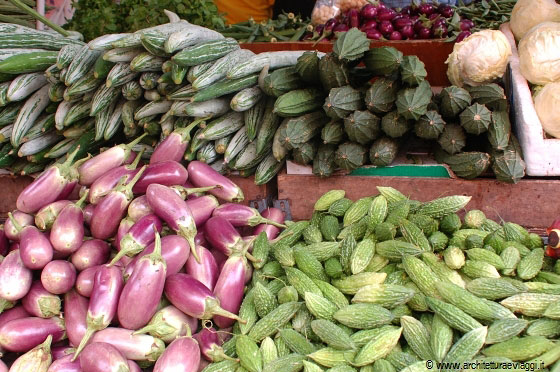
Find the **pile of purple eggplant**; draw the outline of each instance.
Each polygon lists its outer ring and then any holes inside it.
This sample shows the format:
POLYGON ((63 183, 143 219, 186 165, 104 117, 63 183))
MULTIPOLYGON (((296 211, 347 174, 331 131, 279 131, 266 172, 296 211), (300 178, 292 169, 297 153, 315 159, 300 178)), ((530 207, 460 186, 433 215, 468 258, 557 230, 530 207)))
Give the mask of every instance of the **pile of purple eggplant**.
POLYGON ((186 166, 165 156, 153 156, 148 164, 141 164, 142 154, 133 152, 134 143, 115 146, 96 156, 74 161, 75 153, 45 171, 21 192, 17 200, 17 210, 12 212, 0 233, 0 254, 4 257, 0 265, 0 372, 136 372, 140 371, 169 372, 198 372, 210 362, 229 358, 221 349, 236 321, 244 322, 238 315, 245 288, 252 275, 252 244, 259 233, 273 240, 285 226, 282 211, 270 207, 261 214, 257 210, 238 203, 244 200, 242 189, 201 161, 192 161, 186 166))

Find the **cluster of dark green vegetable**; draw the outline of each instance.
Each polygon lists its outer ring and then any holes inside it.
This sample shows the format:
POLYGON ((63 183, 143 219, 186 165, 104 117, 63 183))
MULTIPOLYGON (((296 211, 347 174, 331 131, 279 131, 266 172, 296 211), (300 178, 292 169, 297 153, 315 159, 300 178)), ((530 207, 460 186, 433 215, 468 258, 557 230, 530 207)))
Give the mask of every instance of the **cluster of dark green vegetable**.
POLYGON ((292 116, 303 115, 286 121, 280 125, 273 144, 273 153, 277 160, 287 157, 300 164, 313 164, 313 173, 323 177, 330 176, 337 168, 351 171, 364 165, 389 166, 396 158, 400 145, 417 138, 433 143, 436 160, 449 165, 458 176, 469 179, 483 175, 490 166, 500 181, 517 182, 524 174, 525 166, 517 140, 512 133, 504 90, 496 84, 462 88, 455 86, 446 87, 440 94, 433 94, 430 85, 425 79, 427 75, 424 65, 416 56, 405 56, 395 48, 387 47, 369 49, 369 42, 364 33, 354 29, 339 37, 332 53, 320 58, 312 51, 302 56, 294 68, 274 71, 269 78, 269 84, 279 90, 291 90, 288 94, 293 105, 292 116), (313 83, 317 88, 299 89, 313 83), (363 62, 365 67, 354 67, 363 62), (375 77, 374 84, 368 82, 375 77))
POLYGON ((299 41, 305 33, 313 30, 310 21, 292 13, 282 13, 275 19, 269 19, 268 21, 256 22, 252 19, 225 27, 217 30, 225 36, 233 38, 241 42, 265 42, 288 41, 299 41))
POLYGON ((504 23, 508 22, 512 11, 517 1, 518 0, 488 0, 474 1, 466 6, 462 0, 459 0, 455 11, 464 17, 472 20, 476 24, 472 32, 487 29, 498 29, 504 23))

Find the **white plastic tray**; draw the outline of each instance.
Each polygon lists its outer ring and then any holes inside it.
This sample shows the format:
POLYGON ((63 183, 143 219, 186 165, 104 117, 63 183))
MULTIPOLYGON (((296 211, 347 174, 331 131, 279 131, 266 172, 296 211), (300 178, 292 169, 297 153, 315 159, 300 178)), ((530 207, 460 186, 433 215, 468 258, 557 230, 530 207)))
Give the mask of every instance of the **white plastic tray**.
POLYGON ((514 37, 508 24, 502 25, 501 30, 508 38, 512 46, 512 55, 510 59, 508 70, 505 77, 507 95, 512 105, 512 124, 523 151, 523 154, 526 165, 526 174, 529 176, 560 176, 560 139, 554 139, 546 138, 540 121, 535 109, 531 91, 527 81, 520 72, 518 55, 514 37))

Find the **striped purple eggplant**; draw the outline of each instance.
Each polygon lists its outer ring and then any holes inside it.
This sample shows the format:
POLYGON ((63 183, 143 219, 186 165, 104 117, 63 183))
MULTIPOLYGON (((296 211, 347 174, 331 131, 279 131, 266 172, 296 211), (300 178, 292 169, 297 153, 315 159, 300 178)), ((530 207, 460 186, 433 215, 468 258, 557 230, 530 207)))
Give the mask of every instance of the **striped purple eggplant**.
POLYGON ((93 237, 104 240, 114 236, 117 232, 120 223, 126 212, 129 205, 133 198, 132 188, 141 176, 146 167, 144 165, 136 174, 132 180, 128 183, 126 177, 107 195, 97 204, 93 214, 90 226, 91 232, 93 237))
POLYGON ((53 338, 53 342, 57 342, 62 340, 66 337, 64 320, 58 317, 54 317, 47 319, 36 317, 28 317, 13 320, 0 327, 0 345, 3 349, 14 352, 26 352, 39 345, 45 341, 50 334, 53 338))
POLYGON ((20 234, 22 229, 27 226, 34 224, 34 218, 32 215, 16 210, 11 213, 12 218, 7 219, 4 226, 4 232, 6 237, 10 240, 16 242, 20 242, 20 234), (14 219, 17 222, 14 226, 14 219))
MULTIPOLYGON (((162 249, 161 254, 166 263, 167 268, 166 273, 166 277, 177 273, 181 270, 189 258, 190 256, 190 249, 188 243, 183 237, 176 235, 168 235, 160 239, 161 241, 162 249)), ((152 253, 155 247, 155 243, 152 243, 136 256, 132 260, 126 267, 124 273, 125 279, 131 276, 134 270, 136 263, 144 256, 152 253)))
POLYGON ((85 224, 89 226, 91 223, 92 216, 95 209, 95 205, 91 204, 89 204, 85 206, 83 210, 83 216, 85 224))
POLYGON ((6 310, 0 314, 0 327, 1 327, 6 323, 12 320, 24 318, 29 317, 31 317, 31 313, 30 315, 21 304, 10 309, 6 310))
POLYGON ((189 325, 189 329, 196 330, 198 326, 198 319, 188 316, 174 306, 170 305, 160 310, 155 314, 147 325, 133 333, 136 334, 142 334, 147 333, 162 340, 166 343, 170 343, 179 336, 185 336, 187 329, 184 324, 189 325))
MULTIPOLYGON (((213 291, 222 308, 234 314, 238 314, 243 298, 244 290, 246 279, 246 269, 247 261, 243 252, 233 254, 229 257, 222 268, 213 291)), ((213 319, 215 324, 221 328, 226 328, 232 326, 235 321, 228 317, 224 317, 216 314, 213 319)))
POLYGON ((79 181, 82 186, 90 186, 99 178, 111 170, 127 163, 127 161, 132 156, 136 157, 136 154, 133 155, 132 148, 142 140, 147 135, 144 134, 128 144, 117 145, 103 152, 88 160, 80 166, 78 170, 79 174, 79 181))
POLYGON ((76 281, 77 275, 75 267, 70 262, 63 260, 53 260, 46 265, 41 272, 41 282, 48 291, 54 294, 63 294, 69 291, 74 285, 76 281))
POLYGON ((49 292, 45 289, 40 281, 34 281, 27 295, 22 300, 22 304, 26 311, 34 317, 48 318, 59 315, 61 310, 61 299, 56 295, 49 292))
POLYGON ((199 231, 195 237, 195 244, 197 245, 208 246, 208 243, 205 237, 205 235, 204 231, 199 231))
POLYGON ((80 356, 80 365, 83 372, 130 372, 127 360, 119 350, 113 346, 107 343, 97 342, 93 342, 84 348, 84 349, 80 356))
POLYGON ((165 286, 165 295, 173 305, 188 315, 200 319, 210 319, 216 315, 220 315, 243 322, 246 322, 236 315, 224 309, 220 305, 220 300, 203 284, 188 274, 177 273, 168 277, 165 286))
POLYGON ((146 195, 142 195, 135 198, 130 204, 128 208, 128 218, 132 219, 135 222, 146 215, 154 213, 149 205, 147 199, 146 195))
POLYGON ((20 256, 20 249, 9 252, 0 265, 0 292, 0 297, 9 301, 16 301, 24 297, 28 292, 32 283, 32 272, 23 263, 20 256))
POLYGON ((212 291, 213 290, 219 275, 218 266, 214 257, 210 251, 201 245, 197 245, 196 247, 200 262, 198 262, 191 256, 187 261, 185 269, 187 274, 188 274, 199 281, 212 291))
POLYGON ((223 266, 227 260, 228 258, 228 256, 227 256, 220 251, 215 249, 211 249, 210 251, 212 254, 217 263, 219 272, 222 270, 223 266))
POLYGON ((84 235, 83 204, 88 194, 86 192, 78 202, 68 204, 59 214, 53 224, 50 233, 50 241, 54 249, 59 252, 71 254, 78 250, 83 241, 84 235))
POLYGON ((238 360, 229 356, 223 351, 222 344, 224 343, 223 336, 217 331, 213 327, 207 328, 203 327, 199 332, 193 335, 193 338, 198 342, 202 356, 207 360, 211 362, 219 362, 225 360, 238 360))
POLYGON ((156 214, 167 223, 170 228, 186 239, 189 244, 191 250, 191 254, 199 261, 195 251, 195 246, 194 239, 197 233, 196 227, 192 212, 184 200, 174 191, 170 188, 163 185, 153 184, 147 187, 146 195, 149 204, 156 214))
POLYGON ((245 242, 243 238, 234 226, 229 221, 222 217, 217 216, 209 218, 204 227, 207 240, 213 248, 228 256, 232 255, 234 253, 244 251, 246 256, 253 261, 254 257, 247 252, 247 249, 250 245, 251 239, 249 242, 245 242))
POLYGON ((76 195, 79 195, 80 190, 82 186, 79 184, 77 178, 73 178, 73 180, 67 183, 65 187, 59 195, 57 199, 57 201, 62 200, 74 200, 79 199, 79 196, 76 197, 76 195))
POLYGON ((152 164, 164 161, 171 160, 179 162, 183 159, 186 149, 191 139, 191 131, 199 124, 206 120, 206 118, 202 118, 194 121, 184 128, 178 128, 171 133, 160 143, 156 147, 150 158, 150 164, 152 164))
POLYGON ((200 363, 201 355, 200 348, 198 342, 193 338, 192 338, 190 330, 189 330, 187 335, 178 338, 169 345, 157 361, 152 372, 197 372, 200 363))
POLYGON ((209 191, 220 187, 219 185, 215 185, 206 187, 188 187, 184 185, 189 183, 185 181, 185 184, 172 186, 172 189, 178 193, 184 200, 189 200, 191 195, 197 195, 197 197, 201 197, 205 193, 209 191))
POLYGON ((55 201, 59 200, 59 196, 64 192, 68 184, 74 182, 78 176, 77 169, 87 158, 78 161, 73 164, 74 158, 79 149, 77 149, 71 154, 69 154, 68 159, 63 163, 57 163, 48 168, 19 194, 16 203, 17 209, 25 213, 35 213, 45 206, 55 201))
POLYGON ((218 199, 212 195, 206 195, 193 199, 189 199, 185 202, 192 212, 193 217, 197 228, 202 227, 211 216, 215 208, 219 206, 218 199))
POLYGON ((65 294, 64 301, 64 316, 66 331, 70 344, 75 347, 79 345, 85 334, 87 329, 87 313, 89 304, 89 300, 85 297, 79 294, 76 290, 72 289, 65 294))
POLYGON ((81 271, 77 277, 75 287, 77 292, 81 295, 88 298, 90 297, 93 289, 93 285, 96 272, 102 266, 94 266, 81 271))
MULTIPOLYGON (((52 245, 49 239, 46 235, 33 225, 28 225, 21 230, 20 237, 20 246, 19 244, 21 260, 26 267, 32 270, 42 269, 53 259, 54 253, 52 245)), ((9 214, 10 219, 12 219, 12 223, 14 226, 18 226, 17 221, 14 220, 11 214, 9 214)))
POLYGON ((42 208, 36 213, 34 221, 37 227, 42 230, 50 230, 51 227, 59 213, 69 204, 72 203, 70 200, 59 200, 49 204, 42 208))
POLYGON ((68 345, 61 345, 57 346, 53 346, 51 349, 51 354, 54 362, 55 361, 65 357, 70 356, 74 353, 75 349, 72 347, 68 345))
POLYGON ((132 329, 138 329, 146 325, 156 312, 161 297, 163 293, 166 277, 166 264, 161 254, 161 242, 159 234, 154 228, 151 233, 155 236, 155 247, 152 253, 141 258, 136 264, 132 274, 124 286, 119 300, 117 313, 120 325, 125 328, 132 329))
POLYGON ((132 163, 114 168, 102 175, 92 184, 89 190, 89 202, 92 204, 96 204, 115 187, 117 186, 120 180, 124 177, 133 178, 138 171, 137 167, 141 159, 143 152, 140 152, 132 163))
POLYGON ((235 227, 255 226, 261 224, 269 224, 281 228, 285 228, 286 226, 269 219, 262 217, 258 210, 245 205, 230 203, 225 203, 216 208, 213 213, 213 216, 219 216, 224 218, 230 222, 235 227))
POLYGON ((120 242, 124 236, 128 233, 134 224, 136 222, 131 219, 132 218, 126 217, 121 220, 121 221, 117 230, 116 238, 114 240, 112 244, 118 250, 120 250, 120 242))
POLYGON ((73 355, 68 355, 64 357, 53 361, 47 372, 82 372, 79 360, 72 361, 73 355))
POLYGON ((109 244, 102 240, 98 239, 91 239, 83 241, 83 242, 77 251, 72 254, 71 259, 72 263, 78 271, 82 271, 90 267, 101 265, 107 262, 111 252, 111 248, 109 244))
POLYGON ((105 342, 110 344, 117 348, 128 360, 141 361, 155 362, 165 349, 165 343, 161 340, 152 336, 144 334, 135 335, 133 330, 127 330, 129 329, 109 327, 96 333, 92 338, 92 342, 105 342))
POLYGON ((130 372, 142 372, 142 370, 137 363, 131 360, 128 360, 127 362, 130 372))
POLYGON ((116 315, 118 302, 123 286, 123 279, 121 269, 115 266, 102 265, 97 270, 94 279, 93 287, 89 302, 86 321, 87 325, 87 330, 78 347, 73 357, 76 358, 87 344, 96 331, 102 330, 108 327, 116 315))
MULTIPOLYGON (((253 232, 253 235, 258 236, 261 232, 265 232, 269 240, 273 240, 278 236, 280 232, 279 228, 273 225, 269 224, 261 224, 256 226, 253 232)), ((260 214, 269 220, 282 224, 284 223, 284 215, 281 209, 275 208, 268 208, 260 214)))
POLYGON ((143 217, 135 223, 121 239, 119 245, 119 251, 111 261, 110 265, 114 264, 125 256, 132 257, 138 254, 155 240, 154 230, 160 233, 163 227, 162 223, 159 217, 155 214, 151 214, 143 217))
POLYGON ((152 163, 147 167, 145 172, 133 188, 133 192, 136 194, 144 194, 150 184, 158 184, 167 186, 182 185, 184 184, 188 177, 188 173, 184 166, 176 161, 168 160, 163 162, 152 163))
POLYGON ((189 181, 196 187, 203 187, 217 185, 222 187, 209 191, 212 195, 229 202, 240 202, 244 200, 244 196, 241 188, 234 183, 229 179, 219 173, 207 164, 200 161, 191 161, 188 166, 187 169, 189 173, 189 181))
POLYGON ((16 359, 10 368, 10 372, 47 372, 48 369, 52 362, 51 350, 52 336, 49 335, 43 343, 35 347, 23 355, 16 359))

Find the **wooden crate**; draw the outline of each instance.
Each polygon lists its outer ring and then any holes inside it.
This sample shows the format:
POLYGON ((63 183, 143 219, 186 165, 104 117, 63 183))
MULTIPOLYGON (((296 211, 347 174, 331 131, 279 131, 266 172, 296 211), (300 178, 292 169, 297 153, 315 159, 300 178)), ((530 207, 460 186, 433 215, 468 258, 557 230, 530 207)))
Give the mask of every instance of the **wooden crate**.
POLYGON ((335 176, 324 179, 311 175, 290 175, 283 173, 278 176, 278 198, 288 200, 293 220, 310 219, 315 201, 324 193, 332 189, 344 189, 348 198, 355 200, 361 197, 377 194, 376 186, 391 186, 413 199, 425 201, 444 196, 455 195, 464 195, 473 196, 466 209, 480 209, 490 218, 497 221, 501 220, 515 222, 529 228, 543 229, 550 225, 559 215, 558 206, 550 196, 560 193, 560 180, 547 180, 523 179, 517 184, 508 184, 491 179, 479 179, 473 180, 451 179, 394 177, 354 176, 335 176))
MULTIPOLYGON (((408 40, 406 41, 372 41, 371 47, 391 46, 396 48, 406 55, 416 55, 420 60, 424 62, 428 74, 427 79, 432 86, 446 86, 451 85, 446 75, 447 67, 445 62, 452 51, 454 44, 440 40, 408 40)), ((319 43, 314 47, 312 42, 286 42, 266 43, 263 42, 259 43, 242 43, 241 47, 252 51, 258 53, 273 51, 292 50, 317 50, 323 52, 328 52, 332 51, 333 43, 329 42, 319 43)))

